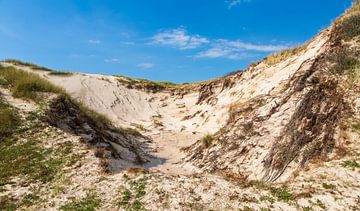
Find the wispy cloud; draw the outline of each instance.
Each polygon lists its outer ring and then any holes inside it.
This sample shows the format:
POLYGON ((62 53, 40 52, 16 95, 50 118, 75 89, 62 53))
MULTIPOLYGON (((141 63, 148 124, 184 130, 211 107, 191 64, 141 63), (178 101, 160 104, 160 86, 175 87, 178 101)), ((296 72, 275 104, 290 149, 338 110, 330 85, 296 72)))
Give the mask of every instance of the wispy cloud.
POLYGON ((161 32, 155 35, 151 38, 153 44, 167 45, 171 46, 176 47, 183 50, 186 49, 192 49, 197 48, 205 44, 209 43, 208 39, 199 35, 190 35, 185 28, 176 28, 178 29, 174 29, 161 32))
POLYGON ((197 58, 225 58, 234 60, 238 60, 257 55, 261 52, 271 52, 280 51, 291 47, 291 45, 279 44, 255 44, 246 42, 239 40, 216 39, 212 39, 204 37, 200 35, 192 35, 186 31, 186 29, 182 27, 170 30, 164 31, 155 35, 151 39, 153 44, 165 45, 178 48, 182 50, 187 49, 193 49, 201 47, 201 51, 190 57, 197 58))
POLYGON ((93 44, 99 44, 102 42, 99 40, 94 39, 90 39, 89 38, 88 43, 93 44))
POLYGON ((120 61, 120 60, 116 58, 113 58, 109 59, 105 59, 104 62, 109 63, 119 63, 120 61))
POLYGON ((230 9, 235 6, 239 5, 239 4, 247 2, 251 2, 253 0, 227 0, 224 2, 228 5, 228 9, 230 9))
POLYGON ((156 65, 152 63, 141 63, 136 66, 142 69, 149 69, 154 67, 156 65))
POLYGON ((223 39, 213 40, 211 47, 210 48, 195 55, 195 58, 220 58, 220 57, 237 60, 248 56, 251 54, 248 52, 271 52, 283 50, 288 48, 291 46, 285 45, 259 45, 243 42, 238 40, 232 41, 223 39))

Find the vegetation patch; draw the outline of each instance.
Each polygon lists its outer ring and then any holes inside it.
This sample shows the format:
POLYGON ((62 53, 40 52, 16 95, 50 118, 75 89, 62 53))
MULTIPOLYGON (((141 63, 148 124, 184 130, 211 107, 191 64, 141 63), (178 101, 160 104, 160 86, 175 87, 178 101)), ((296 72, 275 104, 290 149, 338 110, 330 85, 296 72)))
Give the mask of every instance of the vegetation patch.
POLYGON ((127 175, 124 177, 128 180, 128 184, 129 188, 125 188, 121 193, 121 197, 117 199, 116 203, 119 207, 127 210, 134 211, 146 210, 144 207, 142 201, 141 203, 141 199, 146 193, 145 189, 146 187, 145 177, 137 180, 128 179, 127 175))
POLYGON ((8 183, 12 177, 20 176, 21 175, 26 177, 29 182, 36 181, 43 182, 43 183, 51 181, 59 170, 61 165, 63 164, 63 160, 54 156, 54 150, 50 149, 45 149, 41 147, 39 141, 32 139, 28 140, 25 142, 19 142, 13 138, 8 138, 1 141, 0 146, 0 169, 6 169, 6 171, 0 171, 0 185, 4 185, 8 183))
POLYGON ((70 76, 74 74, 72 72, 60 71, 52 71, 48 74, 50 75, 65 76, 70 76))
POLYGON ((341 165, 344 167, 353 168, 360 168, 360 165, 357 161, 353 160, 346 160, 348 161, 343 161, 341 165))
POLYGON ((271 188, 271 193, 279 199, 283 201, 290 201, 295 199, 296 198, 292 195, 294 194, 289 193, 287 189, 284 187, 280 188, 271 188))
POLYGON ((84 210, 89 211, 93 211, 101 205, 101 200, 95 191, 89 191, 85 197, 79 200, 73 198, 66 204, 60 207, 60 210, 67 211, 82 211, 84 210))
POLYGON ((183 86, 185 86, 185 84, 178 84, 170 82, 160 81, 153 81, 145 79, 130 78, 125 76, 119 76, 115 75, 115 76, 120 83, 125 85, 128 88, 142 89, 146 91, 157 92, 163 90, 167 88, 175 88, 183 86))

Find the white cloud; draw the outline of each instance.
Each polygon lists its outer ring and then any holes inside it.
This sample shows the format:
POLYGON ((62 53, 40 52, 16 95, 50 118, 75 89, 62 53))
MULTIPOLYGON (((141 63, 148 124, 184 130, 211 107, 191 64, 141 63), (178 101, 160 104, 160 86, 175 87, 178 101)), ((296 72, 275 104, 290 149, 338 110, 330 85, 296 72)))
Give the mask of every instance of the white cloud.
POLYGON ((200 52, 196 55, 195 54, 195 58, 220 58, 220 57, 237 60, 249 56, 249 51, 254 52, 273 52, 283 50, 288 48, 291 46, 285 45, 257 45, 240 41, 239 40, 233 41, 223 39, 219 39, 212 42, 212 46, 208 49, 204 51, 200 52))
POLYGON ((116 58, 113 58, 109 59, 105 59, 104 61, 107 63, 119 63, 120 61, 120 60, 116 58))
POLYGON ((189 35, 185 28, 177 28, 159 33, 152 37, 152 43, 157 44, 173 46, 183 50, 186 49, 192 49, 197 48, 205 44, 209 43, 208 39, 199 35, 189 35))
POLYGON ((228 5, 228 9, 230 9, 235 6, 239 5, 239 4, 247 2, 251 2, 251 0, 227 0, 224 2, 228 5))
POLYGON ((137 65, 139 68, 144 69, 149 69, 155 66, 153 63, 141 63, 137 65))
MULTIPOLYGON (((157 44, 166 45, 178 48, 182 50, 187 49, 192 49, 202 47, 202 51, 191 57, 196 58, 226 58, 230 59, 237 60, 253 56, 259 52, 273 52, 282 50, 287 49, 292 46, 281 44, 282 45, 270 44, 266 45, 262 44, 256 44, 244 42, 240 40, 214 39, 207 38, 199 35, 190 35, 184 28, 180 27, 180 28, 170 30, 159 33, 152 37, 152 44, 157 44)), ((250 1, 248 0, 242 0, 245 1, 250 1)))
POLYGON ((101 42, 102 41, 98 40, 91 39, 87 41, 91 44, 100 44, 101 42))

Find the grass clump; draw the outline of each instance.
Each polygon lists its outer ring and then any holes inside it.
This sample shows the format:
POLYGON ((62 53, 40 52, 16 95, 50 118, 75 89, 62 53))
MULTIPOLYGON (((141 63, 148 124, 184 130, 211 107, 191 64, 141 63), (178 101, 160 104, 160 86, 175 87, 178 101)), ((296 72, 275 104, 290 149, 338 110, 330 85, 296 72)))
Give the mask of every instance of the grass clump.
POLYGON ((202 145, 206 148, 210 147, 215 139, 211 134, 208 134, 206 135, 200 140, 202 145))
POLYGON ((11 67, 5 67, 0 65, 0 72, 1 84, 2 86, 11 90, 14 97, 33 100, 37 102, 41 101, 41 97, 37 94, 42 93, 63 93, 64 91, 60 88, 55 86, 46 80, 41 77, 41 76, 11 67))
POLYGON ((357 161, 353 160, 346 160, 348 161, 343 161, 341 165, 344 167, 353 168, 360 168, 360 165, 357 161))
POLYGON ((92 211, 99 207, 101 203, 101 200, 96 193, 97 192, 91 191, 87 193, 87 194, 85 197, 79 200, 77 200, 74 198, 71 199, 71 201, 64 205, 60 207, 60 210, 67 211, 92 211))
POLYGON ((136 180, 128 180, 129 189, 125 189, 121 192, 121 196, 117 201, 117 205, 120 207, 126 209, 124 210, 137 211, 146 210, 143 206, 143 202, 142 204, 141 199, 146 193, 145 189, 146 187, 145 179, 143 177, 142 179, 136 180))
POLYGON ((284 187, 280 188, 273 188, 271 189, 271 193, 279 199, 283 201, 290 201, 295 199, 295 198, 290 192, 289 194, 288 190, 284 187))

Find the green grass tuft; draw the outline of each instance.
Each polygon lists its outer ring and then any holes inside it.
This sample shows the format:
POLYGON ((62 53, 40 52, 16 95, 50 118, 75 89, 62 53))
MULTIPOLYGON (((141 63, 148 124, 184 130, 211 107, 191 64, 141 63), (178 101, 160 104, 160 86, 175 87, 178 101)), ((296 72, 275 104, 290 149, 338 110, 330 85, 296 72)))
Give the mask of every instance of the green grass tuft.
POLYGON ((211 134, 208 134, 206 135, 200 140, 202 145, 206 148, 210 147, 215 139, 211 134))
POLYGON ((353 168, 360 168, 360 165, 357 161, 353 160, 346 160, 348 161, 343 161, 341 165, 344 167, 353 168))
POLYGON ((295 197, 290 193, 289 193, 287 189, 283 187, 284 188, 273 188, 271 189, 271 193, 279 199, 283 201, 290 201, 295 199, 295 197))
POLYGON ((60 210, 67 211, 93 211, 100 206, 101 202, 101 200, 96 193, 97 192, 91 191, 87 193, 87 194, 85 197, 79 200, 77 200, 74 198, 71 199, 71 201, 64 205, 60 207, 60 210))

